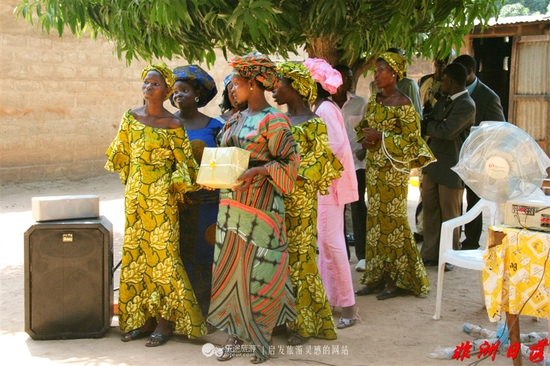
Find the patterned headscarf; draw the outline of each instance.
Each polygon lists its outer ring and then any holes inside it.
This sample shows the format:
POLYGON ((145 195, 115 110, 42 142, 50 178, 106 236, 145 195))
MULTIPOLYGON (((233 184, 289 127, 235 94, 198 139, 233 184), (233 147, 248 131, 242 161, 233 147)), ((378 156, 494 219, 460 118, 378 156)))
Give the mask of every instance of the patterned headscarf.
POLYGON ((290 62, 281 62, 276 65, 276 70, 284 77, 292 80, 292 86, 304 99, 308 104, 312 104, 317 99, 317 86, 311 75, 310 71, 302 64, 298 64, 290 62))
POLYGON ((230 83, 232 79, 233 73, 228 74, 225 78, 223 84, 224 82, 224 89, 226 89, 229 84, 230 83))
POLYGON ((234 68, 235 73, 243 77, 256 80, 262 84, 267 91, 272 91, 277 88, 280 84, 279 80, 280 76, 275 70, 275 66, 271 60, 265 55, 257 52, 253 52, 243 56, 235 56, 229 63, 230 66, 234 68))
POLYGON ((331 94, 335 94, 339 86, 343 84, 343 82, 341 74, 331 66, 328 62, 323 59, 313 58, 309 58, 303 63, 310 71, 313 78, 316 82, 320 83, 323 88, 324 89, 331 94))
POLYGON ((163 78, 166 84, 169 91, 164 100, 166 100, 173 94, 174 90, 175 76, 172 70, 163 62, 159 62, 159 63, 148 65, 142 70, 141 75, 141 80, 144 81, 146 76, 149 71, 157 71, 163 78))
POLYGON ((407 71, 407 67, 405 59, 400 55, 396 53, 390 52, 385 52, 379 57, 385 60, 388 64, 397 74, 400 80, 404 77, 407 71))
POLYGON ((217 88, 214 79, 198 65, 189 65, 185 66, 179 66, 174 69, 174 73, 177 81, 185 81, 190 83, 196 87, 199 91, 199 100, 196 105, 200 108, 205 106, 214 98, 217 93, 217 88))

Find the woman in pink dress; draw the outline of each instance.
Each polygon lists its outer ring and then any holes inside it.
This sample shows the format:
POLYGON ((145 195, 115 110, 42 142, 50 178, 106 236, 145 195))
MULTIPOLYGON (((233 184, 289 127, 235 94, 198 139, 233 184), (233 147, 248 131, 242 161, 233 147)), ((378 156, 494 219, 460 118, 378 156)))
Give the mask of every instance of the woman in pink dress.
POLYGON ((328 97, 336 92, 337 88, 342 84, 341 74, 322 59, 308 59, 303 63, 310 71, 317 84, 318 97, 314 103, 313 111, 326 123, 330 147, 342 164, 345 170, 341 173, 341 178, 332 181, 332 186, 328 187, 329 195, 318 195, 318 220, 317 224, 319 253, 318 266, 326 291, 331 306, 337 306, 342 308, 342 313, 336 328, 342 329, 353 326, 358 318, 350 267, 347 254, 344 232, 344 212, 345 204, 358 200, 357 185, 353 156, 345 128, 343 117, 338 107, 328 97))

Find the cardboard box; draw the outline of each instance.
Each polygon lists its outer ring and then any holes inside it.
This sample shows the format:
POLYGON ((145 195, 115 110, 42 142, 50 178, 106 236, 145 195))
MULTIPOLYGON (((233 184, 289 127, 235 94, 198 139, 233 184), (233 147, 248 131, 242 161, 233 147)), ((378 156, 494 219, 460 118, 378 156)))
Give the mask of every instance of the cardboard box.
POLYGON ((487 247, 490 248, 499 245, 501 245, 503 240, 506 235, 503 231, 503 227, 499 226, 490 226, 488 229, 488 234, 487 247))
POLYGON ((197 183, 212 188, 231 188, 236 185, 237 180, 248 167, 250 154, 247 150, 235 147, 220 147, 218 148, 205 148, 203 154, 197 179, 197 183))

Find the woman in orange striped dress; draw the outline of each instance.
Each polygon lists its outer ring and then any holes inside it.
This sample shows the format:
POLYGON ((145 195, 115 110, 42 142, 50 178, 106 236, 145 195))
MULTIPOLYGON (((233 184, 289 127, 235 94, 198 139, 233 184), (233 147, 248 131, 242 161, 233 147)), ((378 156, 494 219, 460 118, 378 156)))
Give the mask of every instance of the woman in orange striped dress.
POLYGON ((279 77, 272 62, 263 54, 251 53, 242 57, 235 57, 230 64, 234 69, 232 91, 238 103, 248 101, 248 108, 233 115, 219 135, 220 147, 241 147, 251 152, 249 167, 238 180, 240 184, 231 189, 221 189, 214 259, 212 294, 208 322, 229 334, 223 354, 218 357, 221 362, 232 358, 235 345, 247 340, 253 347, 252 363, 264 362, 268 357, 273 327, 295 320, 296 316, 292 287, 288 273, 288 258, 283 194, 290 192, 294 186, 299 165, 298 149, 290 128, 290 122, 286 116, 268 104, 265 97, 265 91, 271 91, 279 85, 279 77))

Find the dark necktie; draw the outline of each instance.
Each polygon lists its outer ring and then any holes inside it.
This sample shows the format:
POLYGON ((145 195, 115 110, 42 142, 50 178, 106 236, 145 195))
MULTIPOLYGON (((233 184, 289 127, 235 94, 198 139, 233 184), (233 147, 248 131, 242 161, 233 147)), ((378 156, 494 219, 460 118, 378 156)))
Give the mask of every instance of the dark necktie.
POLYGON ((453 100, 452 99, 450 96, 448 96, 445 101, 445 108, 446 108, 451 104, 453 100))

